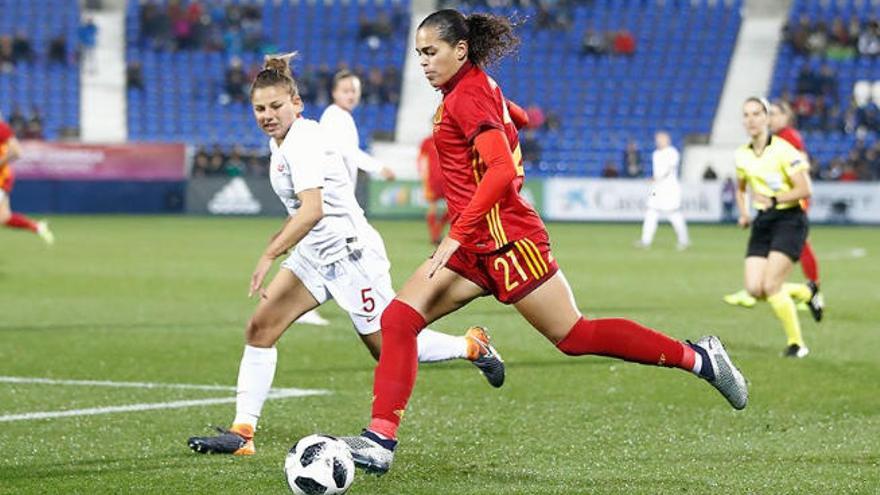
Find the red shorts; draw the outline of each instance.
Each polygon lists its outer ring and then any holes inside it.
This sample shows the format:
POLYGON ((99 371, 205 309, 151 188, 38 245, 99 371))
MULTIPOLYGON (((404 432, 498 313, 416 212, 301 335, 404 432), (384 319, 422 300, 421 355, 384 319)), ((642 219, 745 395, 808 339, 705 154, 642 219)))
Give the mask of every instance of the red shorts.
POLYGON ((437 201, 444 198, 444 183, 441 176, 439 179, 432 175, 428 175, 423 182, 425 199, 430 202, 437 201))
POLYGON ((450 259, 446 267, 481 287, 502 303, 514 304, 535 290, 558 271, 558 265, 551 252, 548 232, 542 230, 527 237, 514 241, 491 253, 474 253, 460 247, 450 259))
POLYGON ((10 194, 14 184, 14 173, 12 167, 8 165, 0 168, 0 190, 4 190, 7 194, 10 194))

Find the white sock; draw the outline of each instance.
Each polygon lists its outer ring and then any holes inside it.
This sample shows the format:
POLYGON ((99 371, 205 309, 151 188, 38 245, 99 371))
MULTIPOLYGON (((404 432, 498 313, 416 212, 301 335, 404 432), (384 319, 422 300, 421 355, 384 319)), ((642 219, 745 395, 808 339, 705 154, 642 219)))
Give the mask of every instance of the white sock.
POLYGON ((677 210, 669 215, 669 220, 673 227, 678 239, 678 243, 681 245, 686 245, 690 244, 688 232, 685 220, 680 210, 677 210))
POLYGON ((645 215, 642 228, 642 234, 641 241, 642 245, 647 246, 651 245, 658 226, 658 214, 656 210, 652 209, 648 209, 645 215))
POLYGON ((419 362, 434 362, 462 358, 466 358, 468 346, 467 339, 462 336, 454 336, 434 331, 426 328, 419 334, 417 339, 418 355, 419 362))
POLYGON ((277 351, 276 347, 266 348, 260 348, 246 345, 243 356, 241 360, 236 393, 236 415, 233 424, 245 423, 250 424, 256 429, 257 422, 273 381, 277 360, 277 351))
POLYGON ((699 376, 702 368, 703 360, 701 354, 698 352, 694 351, 695 357, 694 361, 694 365, 691 371, 695 374, 699 376))

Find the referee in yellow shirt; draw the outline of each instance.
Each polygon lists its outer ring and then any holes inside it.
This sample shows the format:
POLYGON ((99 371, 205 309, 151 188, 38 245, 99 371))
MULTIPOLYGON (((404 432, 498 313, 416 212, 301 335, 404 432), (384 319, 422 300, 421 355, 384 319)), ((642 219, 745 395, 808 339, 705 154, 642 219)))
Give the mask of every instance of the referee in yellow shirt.
MULTIPOLYGON (((751 97, 743 104, 743 122, 751 141, 736 150, 736 172, 738 185, 736 198, 739 215, 738 225, 743 228, 751 227, 744 269, 745 288, 756 299, 768 301, 787 335, 787 345, 783 353, 785 357, 802 358, 809 353, 802 336, 795 301, 820 305, 819 298, 812 300, 812 290, 805 284, 784 283, 802 250, 808 231, 808 222, 800 201, 810 197, 812 188, 807 157, 783 139, 772 135, 769 130, 769 103, 763 98, 751 97), (752 220, 746 198, 747 187, 757 214, 752 220)), ((821 313, 822 307, 811 308, 821 313)))

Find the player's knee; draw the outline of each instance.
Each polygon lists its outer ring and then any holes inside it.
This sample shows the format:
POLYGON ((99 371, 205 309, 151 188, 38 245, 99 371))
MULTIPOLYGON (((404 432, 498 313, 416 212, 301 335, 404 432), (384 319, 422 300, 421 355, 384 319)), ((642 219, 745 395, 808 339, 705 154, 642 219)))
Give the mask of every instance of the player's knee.
POLYGON ((748 283, 745 288, 748 294, 756 299, 760 299, 764 297, 764 291, 763 287, 761 283, 748 283))
POLYGON ((781 290, 782 284, 780 281, 770 280, 768 281, 764 281, 762 285, 762 290, 764 295, 767 296, 773 295, 777 293, 781 290))
POLYGON ((269 327, 255 318, 251 318, 248 322, 245 331, 245 337, 247 344, 256 347, 270 347, 274 345, 276 340, 272 331, 270 331, 269 327))

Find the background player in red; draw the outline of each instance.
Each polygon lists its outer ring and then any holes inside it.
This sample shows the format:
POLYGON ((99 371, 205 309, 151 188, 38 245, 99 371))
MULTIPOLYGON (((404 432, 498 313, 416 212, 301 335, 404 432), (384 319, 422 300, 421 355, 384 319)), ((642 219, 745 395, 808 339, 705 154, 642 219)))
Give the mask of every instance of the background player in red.
POLYGON ((424 196, 428 206, 426 217, 430 239, 433 244, 439 245, 445 226, 449 219, 449 211, 440 212, 439 203, 444 197, 443 184, 438 153, 434 142, 433 135, 429 135, 422 142, 417 160, 418 171, 423 183, 424 196))
MULTIPOLYGON (((788 142, 798 150, 806 155, 806 149, 801 134, 793 125, 794 121, 794 113, 789 104, 781 100, 775 100, 770 104, 769 115, 770 131, 788 142)), ((819 288, 819 274, 818 263, 813 249, 808 238, 804 244, 799 261, 805 277, 809 280, 808 284, 813 294, 813 300, 811 305, 803 304, 798 305, 799 309, 813 311, 813 316, 816 321, 821 321, 823 314, 821 310, 824 306, 819 288), (813 308, 820 308, 819 312, 814 311, 813 308)), ((757 301, 744 290, 725 296, 724 301, 730 304, 753 308, 757 301)), ((807 213, 809 206, 809 198, 801 201, 803 210, 807 213)))
POLYGON ((11 163, 21 155, 21 147, 10 126, 0 118, 0 223, 10 228, 23 229, 36 233, 49 245, 54 244, 54 236, 50 230, 46 221, 36 222, 22 214, 13 212, 11 208, 10 197, 15 178, 11 163))
POLYGON ((418 268, 381 316, 383 348, 375 374, 372 419, 367 430, 357 437, 344 437, 358 466, 379 474, 387 472, 393 460, 397 430, 414 386, 417 370, 416 337, 426 324, 458 309, 477 297, 493 294, 500 302, 512 305, 536 329, 566 355, 602 355, 650 365, 674 367, 693 372, 717 388, 736 410, 746 407, 748 396, 747 386, 717 337, 706 337, 695 343, 683 342, 629 320, 618 318, 587 320, 578 309, 569 286, 550 250, 549 234, 537 213, 520 195, 524 174, 517 132, 501 89, 481 68, 513 51, 519 42, 507 18, 478 14, 467 16, 450 9, 435 12, 422 21, 416 34, 416 50, 428 82, 443 93, 443 101, 434 116, 434 137, 438 151, 452 227, 433 255, 418 268))

